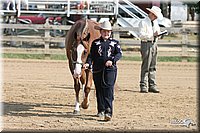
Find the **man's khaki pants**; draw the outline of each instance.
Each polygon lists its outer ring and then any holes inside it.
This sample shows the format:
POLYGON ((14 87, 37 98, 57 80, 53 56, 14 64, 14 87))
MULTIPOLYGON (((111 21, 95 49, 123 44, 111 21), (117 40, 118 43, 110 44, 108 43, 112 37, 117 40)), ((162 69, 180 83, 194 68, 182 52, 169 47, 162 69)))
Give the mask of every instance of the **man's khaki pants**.
POLYGON ((141 48, 140 50, 142 58, 141 72, 140 79, 141 77, 140 84, 140 88, 143 89, 147 89, 147 81, 148 83, 148 87, 149 89, 154 88, 156 89, 156 84, 155 79, 156 71, 157 55, 157 44, 155 41, 154 43, 150 42, 141 42, 141 48))

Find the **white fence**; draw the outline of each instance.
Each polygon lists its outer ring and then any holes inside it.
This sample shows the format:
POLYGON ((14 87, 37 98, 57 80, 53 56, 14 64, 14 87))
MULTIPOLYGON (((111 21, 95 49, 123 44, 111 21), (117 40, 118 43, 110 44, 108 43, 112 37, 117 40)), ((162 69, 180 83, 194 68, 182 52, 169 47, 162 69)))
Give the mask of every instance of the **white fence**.
POLYGON ((91 15, 117 15, 118 11, 118 4, 119 0, 29 0, 28 3, 24 3, 27 5, 32 5, 36 6, 31 8, 32 9, 21 9, 19 5, 18 8, 18 13, 16 10, 12 10, 0 9, 0 13, 17 13, 18 17, 19 16, 22 14, 41 14, 39 13, 47 14, 66 15, 69 17, 70 15, 75 14, 81 14, 86 15, 84 14, 91 15))
MULTIPOLYGON (((33 30, 43 30, 45 31, 44 35, 33 36, 27 35, 11 35, 3 36, 1 37, 1 41, 8 41, 35 42, 39 42, 45 45, 45 55, 49 55, 50 54, 49 50, 49 46, 50 42, 65 42, 65 37, 60 37, 58 36, 54 37, 50 36, 50 31, 53 30, 63 30, 67 32, 70 28, 72 26, 66 25, 51 25, 48 23, 43 24, 45 25, 29 24, 1 24, 2 29, 21 29, 28 30, 26 29, 33 30)), ((165 28, 170 33, 178 33, 182 35, 182 39, 176 40, 159 40, 158 45, 163 46, 171 46, 175 45, 181 47, 182 49, 181 53, 182 57, 186 57, 190 56, 187 49, 188 47, 193 46, 197 47, 199 46, 197 38, 196 40, 191 40, 188 38, 188 34, 191 33, 198 33, 198 25, 194 26, 189 25, 191 26, 174 27, 170 28, 165 28)), ((124 31, 137 30, 139 29, 136 27, 129 27, 125 28, 119 27, 113 27, 113 36, 120 41, 120 44, 125 45, 139 46, 140 45, 140 41, 139 40, 129 39, 124 39, 120 38, 120 32, 124 31)))

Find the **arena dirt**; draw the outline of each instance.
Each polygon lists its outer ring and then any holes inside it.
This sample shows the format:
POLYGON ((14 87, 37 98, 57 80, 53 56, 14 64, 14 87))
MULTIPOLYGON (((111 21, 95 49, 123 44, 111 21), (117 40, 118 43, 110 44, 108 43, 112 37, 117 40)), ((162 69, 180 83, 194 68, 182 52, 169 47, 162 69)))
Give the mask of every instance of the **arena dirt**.
MULTIPOLYGON (((140 68, 141 62, 121 61, 118 64, 118 76, 115 89, 114 112, 113 119, 109 122, 105 122, 95 116, 97 112, 96 105, 95 90, 93 85, 90 97, 90 106, 87 110, 81 109, 81 115, 73 115, 75 100, 75 93, 73 87, 73 82, 71 74, 70 74, 67 61, 34 60, 10 59, 3 59, 3 103, 4 107, 3 120, 3 127, 4 131, 30 130, 37 131, 55 130, 66 131, 132 131, 157 130, 189 130, 187 131, 197 130, 197 114, 198 80, 197 76, 198 64, 196 63, 186 63, 182 62, 176 63, 168 63, 159 62, 157 68, 157 84, 161 92, 159 94, 149 93, 145 94, 139 93, 139 84, 140 68), (185 126, 183 121, 187 119, 193 120, 194 125, 187 127, 185 126)), ((82 89, 79 97, 82 99, 82 89)))

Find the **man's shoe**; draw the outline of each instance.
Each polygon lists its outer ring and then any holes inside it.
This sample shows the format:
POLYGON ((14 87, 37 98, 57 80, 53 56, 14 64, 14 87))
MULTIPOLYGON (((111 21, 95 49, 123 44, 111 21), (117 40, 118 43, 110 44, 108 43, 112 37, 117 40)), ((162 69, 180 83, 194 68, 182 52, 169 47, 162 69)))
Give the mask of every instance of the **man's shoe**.
POLYGON ((157 89, 155 88, 151 88, 150 87, 149 92, 157 93, 161 92, 157 89))
POLYGON ((103 120, 107 121, 110 121, 112 117, 111 116, 108 112, 106 115, 105 113, 105 119, 103 120))
POLYGON ((141 88, 140 91, 140 93, 148 93, 147 89, 145 88, 141 88))
POLYGON ((104 117, 105 113, 102 111, 103 112, 98 112, 97 115, 97 117, 104 117))

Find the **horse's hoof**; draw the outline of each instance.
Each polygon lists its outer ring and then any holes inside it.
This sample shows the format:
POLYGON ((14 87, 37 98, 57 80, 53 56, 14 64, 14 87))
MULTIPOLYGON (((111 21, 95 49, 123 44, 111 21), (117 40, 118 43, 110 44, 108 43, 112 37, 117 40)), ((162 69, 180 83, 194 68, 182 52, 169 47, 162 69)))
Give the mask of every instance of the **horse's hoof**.
POLYGON ((80 111, 74 110, 73 114, 76 115, 80 115, 80 111))
POLYGON ((89 106, 89 104, 83 104, 82 102, 81 106, 83 109, 87 109, 89 106))

